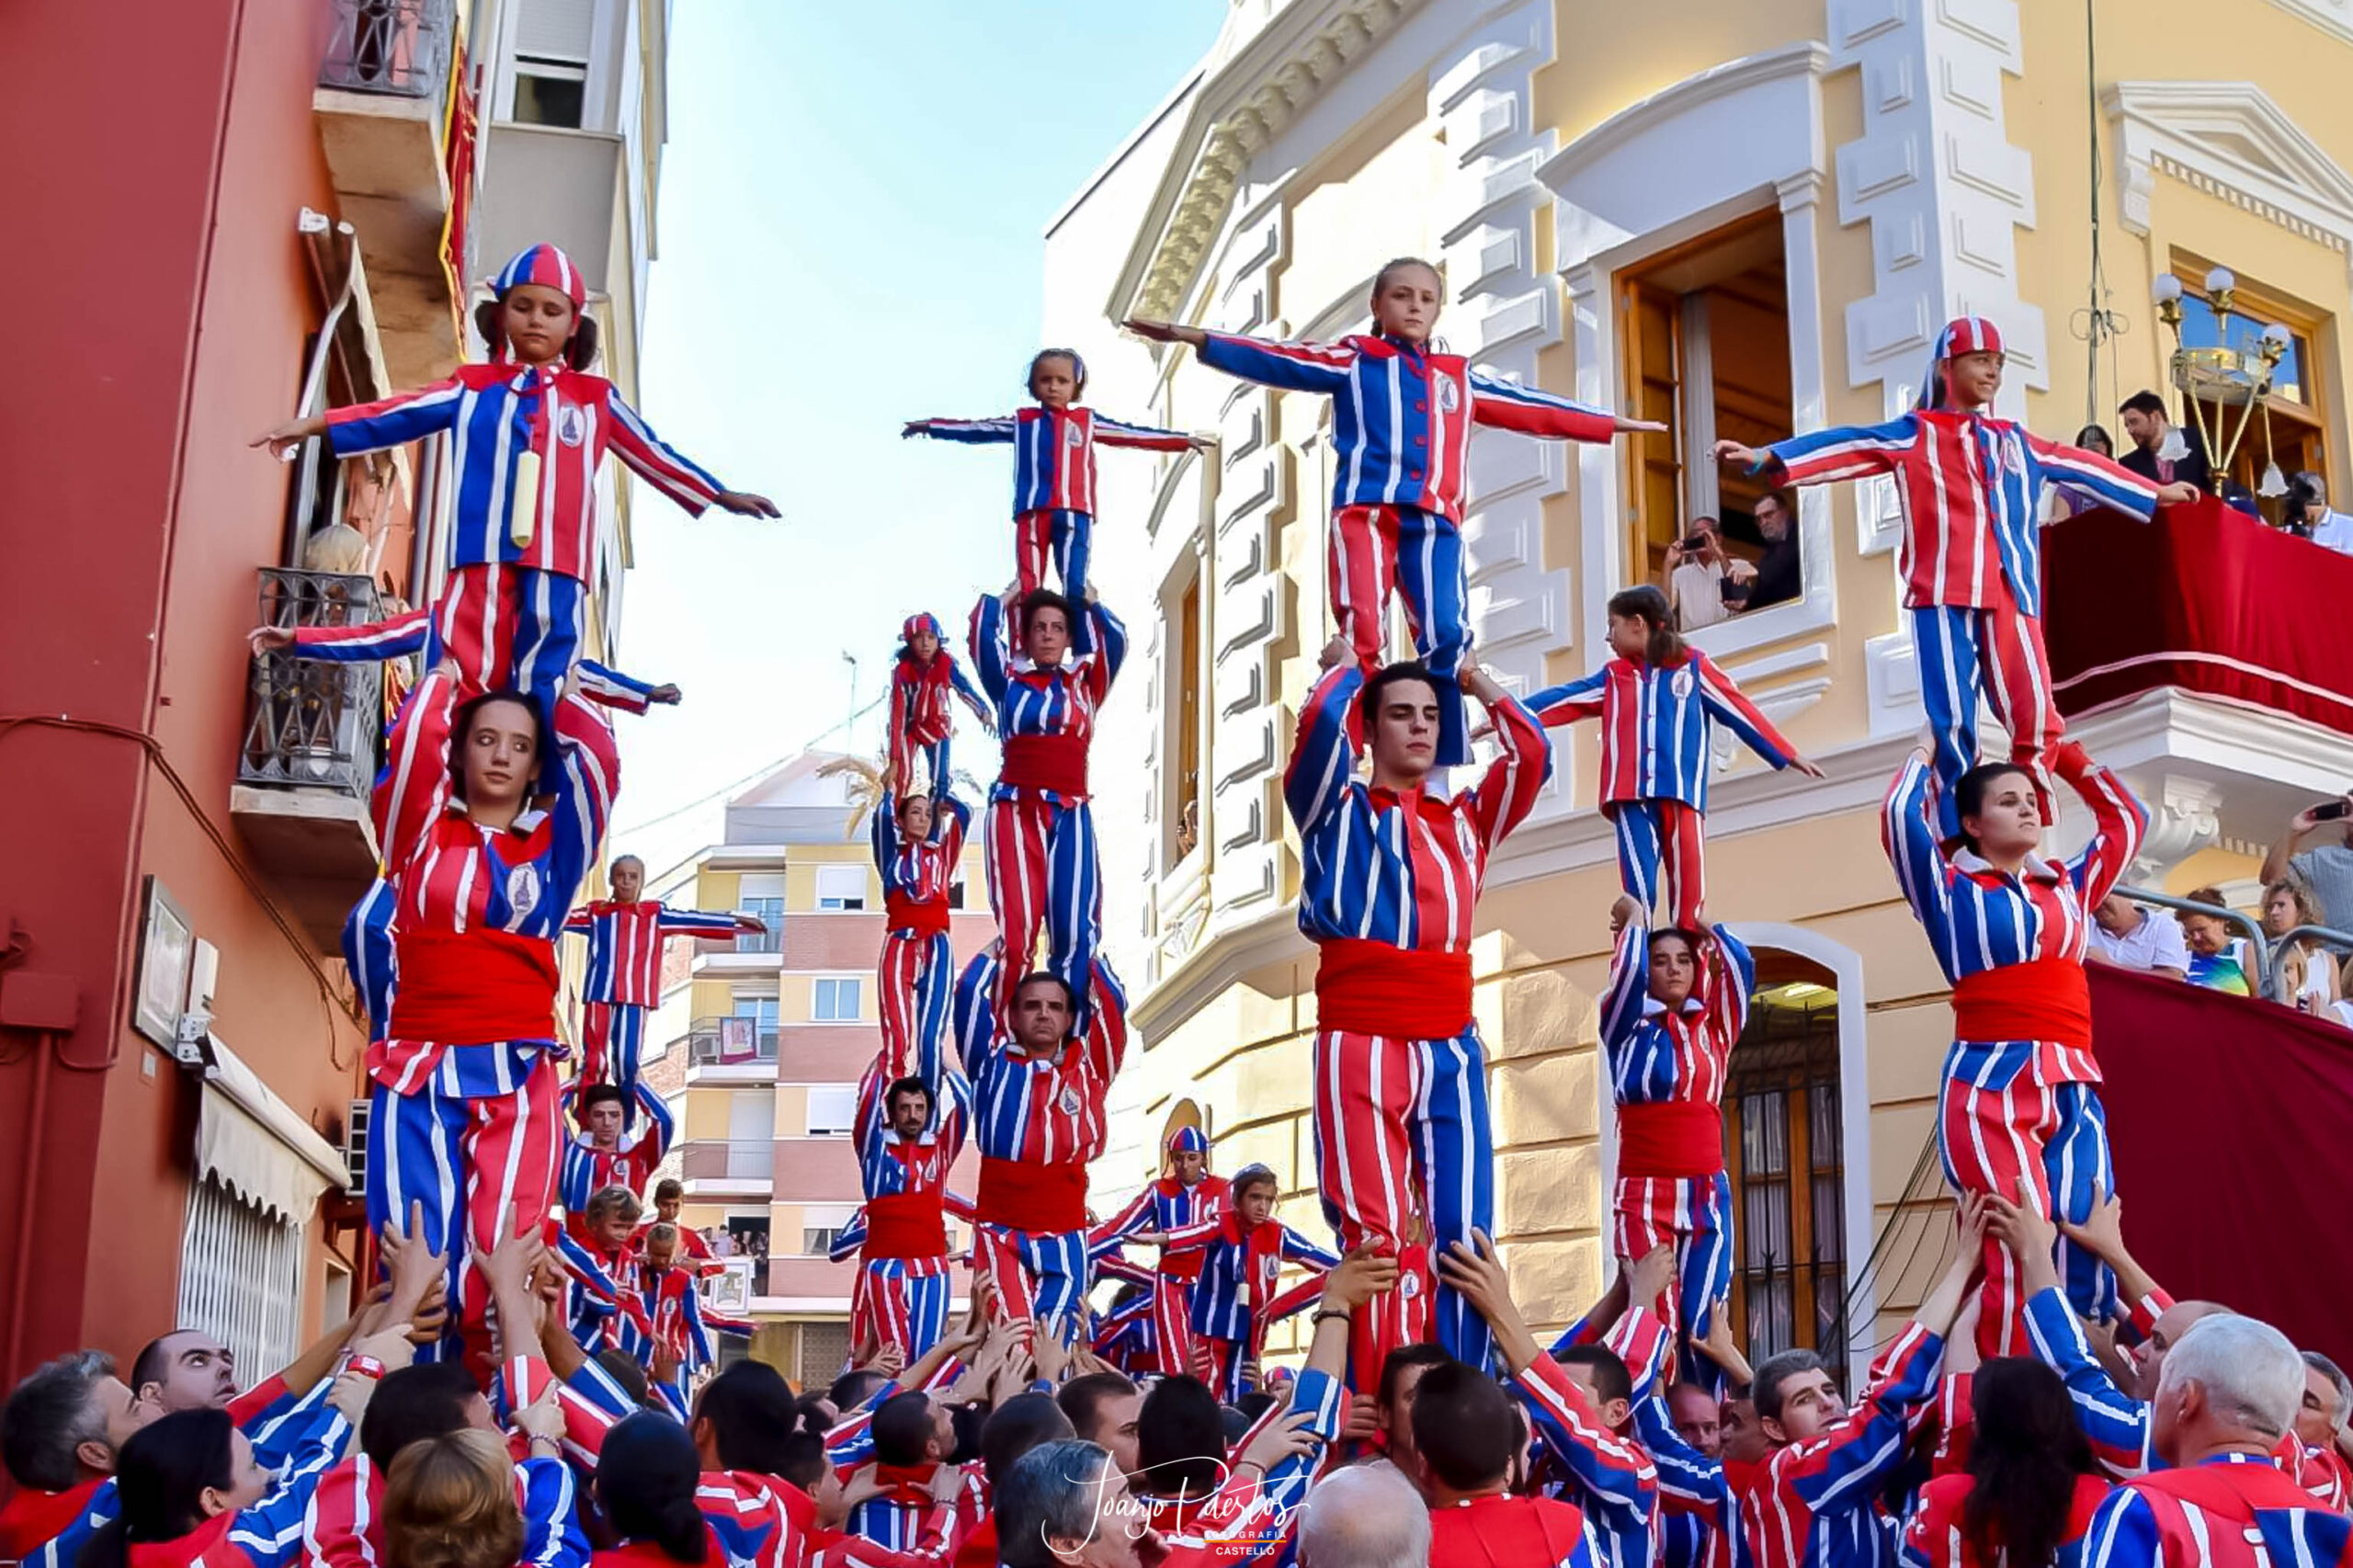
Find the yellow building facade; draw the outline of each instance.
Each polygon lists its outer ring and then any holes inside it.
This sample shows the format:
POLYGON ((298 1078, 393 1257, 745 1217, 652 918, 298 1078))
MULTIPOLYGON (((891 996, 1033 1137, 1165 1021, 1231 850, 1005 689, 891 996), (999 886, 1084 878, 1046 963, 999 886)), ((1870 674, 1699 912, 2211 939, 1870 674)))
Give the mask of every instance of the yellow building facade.
MULTIPOLYGON (((1132 314, 1272 336, 1324 339, 1364 329, 1371 277, 1392 256, 1427 256, 1446 282, 1440 337, 1483 369, 1671 424, 1669 435, 1597 448, 1487 433, 1473 442, 1466 534, 1478 656, 1520 694, 1599 666, 1608 595, 1647 580, 1695 516, 1745 519, 1762 491, 1706 460, 1710 443, 1886 419, 1910 406, 1941 324, 1964 312, 1995 317, 2011 350, 1998 411, 2061 441, 2165 377, 2172 341, 2147 303, 2155 275, 2234 268, 2244 311, 2295 335, 2294 385, 2271 421, 2281 463, 2347 476, 2347 375, 2338 333, 2353 241, 2353 111, 2330 85, 2353 57, 2353 24, 2324 0, 2230 6, 2231 58, 2302 62, 2264 85, 2211 78, 2212 7, 2159 0, 1688 0, 1673 9, 1438 0, 1236 0, 1218 44, 1052 222, 1045 251, 1046 339, 1086 355, 1091 402, 1222 437, 1216 451, 1104 472, 1095 585, 1135 631, 1138 650, 1101 729, 1107 942, 1131 984, 1139 1039, 1115 1092, 1117 1131, 1096 1187, 1124 1191, 1150 1174, 1169 1116, 1200 1114, 1224 1171, 1264 1160, 1285 1179, 1285 1218, 1318 1229, 1308 1103, 1314 952, 1294 928, 1298 856, 1279 792, 1294 718, 1332 628, 1322 572, 1333 460, 1326 401, 1246 385, 1116 331, 1132 314)), ((1830 776, 1819 783, 1720 752, 1710 814, 1709 909, 1758 952, 1759 1003, 1726 1099, 1739 1241, 1734 1310, 1754 1350, 1801 1343, 1860 1358, 1915 1299, 1945 1246, 1931 1109, 1950 1019, 1944 983, 1879 848, 1879 802, 1923 720, 1894 563, 1902 518, 1883 483, 1795 493, 1802 593, 1692 634, 1830 776)), ((1499 1235, 1521 1293, 1549 1321, 1567 1321, 1601 1290, 1614 1132, 1595 1029, 1617 881, 1611 828, 1595 809, 1596 734, 1559 730, 1547 797, 1490 867, 1477 949, 1478 1015, 1492 1062, 1499 1235)), ((2259 857, 2292 811, 2353 778, 2353 744, 2318 726, 2163 687, 2081 720, 2072 732, 2134 783, 2154 818, 2132 882, 2177 893, 2211 882, 2249 906, 2259 857)))

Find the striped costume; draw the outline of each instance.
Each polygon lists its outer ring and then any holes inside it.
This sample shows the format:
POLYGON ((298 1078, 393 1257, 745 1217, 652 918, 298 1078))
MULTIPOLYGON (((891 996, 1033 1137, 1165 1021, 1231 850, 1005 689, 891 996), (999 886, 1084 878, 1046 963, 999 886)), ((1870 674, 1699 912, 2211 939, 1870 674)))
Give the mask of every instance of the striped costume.
MULTIPOLYGON (((1370 1239, 1394 1252, 1415 1208, 1427 1216, 1431 1256, 1493 1226, 1493 1162, 1483 1048, 1472 1021, 1470 944, 1487 857, 1532 808, 1550 768, 1550 747, 1535 718, 1510 698, 1491 710, 1501 753, 1472 789, 1447 798, 1434 780, 1399 793, 1358 779, 1353 715, 1364 676, 1353 665, 1325 673, 1303 709, 1285 780, 1285 801, 1301 835, 1302 861, 1299 926, 1320 949, 1313 1068, 1317 1186, 1343 1253, 1370 1239)), ((1492 1344, 1483 1319, 1441 1282, 1433 1306, 1438 1342, 1458 1358, 1483 1367, 1492 1344)), ((1353 1327, 1353 1387, 1370 1391, 1387 1353, 1382 1313, 1365 1312, 1353 1327)))
POLYGON ((398 978, 385 1037, 369 1044, 366 1064, 374 1085, 367 1199, 371 1229, 422 1204, 426 1244, 449 1260, 452 1334, 483 1347, 488 1291, 471 1263, 517 1211, 544 1216, 553 1200, 560 1139, 556 1061, 564 1054, 553 1017, 558 978, 554 939, 595 858, 618 785, 619 763, 611 733, 595 710, 574 697, 560 703, 555 728, 562 786, 551 809, 524 831, 479 827, 454 799, 449 756, 457 683, 438 670, 425 676, 395 728, 376 801, 376 827, 398 900, 392 926, 398 978))
POLYGON ((857 1241, 862 1260, 854 1290, 852 1341, 870 1334, 877 1343, 900 1346, 911 1364, 930 1349, 945 1330, 952 1284, 943 1212, 951 1206, 946 1182, 967 1135, 972 1089, 962 1073, 945 1066, 944 1029, 926 1035, 919 1054, 902 1062, 878 1057, 862 1076, 852 1135, 865 1199, 854 1237, 845 1233, 838 1246, 857 1241), (926 1130, 913 1140, 902 1140, 890 1125, 887 1092, 891 1083, 906 1076, 921 1077, 929 1090, 931 1115, 926 1130))
POLYGON ((1601 720, 1600 807, 1616 829, 1622 889, 1650 911, 1664 899, 1675 925, 1696 928, 1704 899, 1703 837, 1714 725, 1721 724, 1776 770, 1796 761, 1796 749, 1708 654, 1690 648, 1680 664, 1659 666, 1614 656, 1601 670, 1535 694, 1526 704, 1547 728, 1597 716, 1601 720))
POLYGON ((1281 342, 1210 332, 1199 354, 1204 365, 1271 387, 1324 394, 1332 400, 1334 484, 1327 561, 1330 602, 1339 629, 1367 676, 1381 665, 1392 591, 1403 598, 1415 652, 1437 677, 1443 722, 1437 761, 1444 767, 1470 761, 1469 735, 1454 678, 1472 643, 1466 551, 1461 533, 1472 431, 1479 425, 1552 438, 1607 443, 1616 432, 1614 415, 1472 369, 1466 358, 1392 338, 1356 335, 1333 343, 1281 342))
POLYGON ((950 944, 950 893, 957 878, 971 815, 969 806, 943 790, 937 797, 929 837, 918 843, 904 840, 899 821, 900 794, 886 790, 870 815, 871 851, 883 890, 886 925, 877 970, 883 1060, 893 1075, 905 1075, 916 1062, 937 1062, 942 1050, 955 976, 950 944))
MULTIPOLYGON (((2097 1193, 2115 1189, 2083 967, 2092 909, 2109 893, 2139 849, 2147 813, 2125 785, 2071 743, 2062 743, 2053 759, 2060 775, 2090 806, 2097 830, 2076 857, 2057 864, 2030 854, 2018 878, 2002 872, 1964 846, 1947 854, 1936 831, 1929 767, 1915 755, 1899 773, 1883 809, 1883 843, 1904 892, 1954 989, 1955 1041, 1944 1063, 1937 1128, 1947 1179, 1956 1191, 1994 1192, 2069 1222, 2088 1220, 2097 1193)), ((1978 1340, 1985 1357, 2026 1354, 2025 1298, 2008 1249, 1988 1239, 1978 1340)), ((2094 1256, 2061 1236, 2057 1255, 2070 1299, 2087 1320, 2114 1318, 2119 1307, 2114 1277, 2094 1256)))
POLYGON ((1730 1055, 1745 1028, 1755 980, 1755 960, 1743 944, 1721 925, 1700 935, 1695 953, 1698 977, 1679 1009, 1672 1011, 1650 994, 1650 928, 1636 919, 1620 932, 1599 1026, 1618 1117, 1617 1176, 1612 1202, 1611 1256, 1636 1259, 1670 1242, 1676 1249, 1676 1281, 1654 1307, 1677 1343, 1680 1378, 1720 1392, 1722 1369, 1688 1347, 1710 1332, 1715 1303, 1730 1291, 1733 1240, 1721 1109, 1730 1055))
MULTIPOLYGON (((1126 1237, 1146 1230, 1170 1236, 1223 1214, 1229 1195, 1226 1179, 1205 1172, 1199 1181, 1188 1187, 1171 1172, 1145 1185, 1128 1204, 1089 1233, 1090 1253, 1098 1263, 1126 1237)), ((1192 1371, 1190 1321, 1193 1282, 1201 1273, 1201 1256, 1198 1249, 1179 1249, 1164 1241, 1157 1265, 1151 1273, 1140 1338, 1145 1347, 1139 1360, 1142 1369, 1167 1375, 1192 1371)), ((1165 1153, 1171 1160, 1181 1150, 1209 1153, 1209 1142, 1197 1127, 1178 1127, 1165 1142, 1165 1153)))
POLYGON ((1018 591, 1025 594, 1043 585, 1050 553, 1063 594, 1076 602, 1086 594, 1096 501, 1096 449, 1099 446, 1171 452, 1186 451, 1192 438, 1185 432, 1129 424, 1080 406, 1049 407, 1040 403, 1003 416, 970 420, 933 419, 917 422, 907 433, 972 444, 1010 443, 1017 452, 1014 501, 1018 591))
MULTIPOLYGON (((333 626, 308 626, 293 629, 289 656, 310 661, 341 663, 392 661, 423 653, 422 667, 430 669, 441 662, 442 652, 434 618, 427 608, 414 608, 376 622, 333 626)), ((583 659, 574 665, 571 688, 588 700, 636 715, 647 712, 660 683, 647 683, 596 661, 583 659)))
POLYGON ((995 709, 1004 761, 991 793, 983 830, 990 898, 1008 960, 1005 981, 1008 986, 1028 969, 1042 934, 1050 945, 1049 967, 1079 996, 1081 1023, 1086 1017, 1092 959, 1100 932, 1100 872, 1088 779, 1088 758, 1097 716, 1126 656, 1127 634, 1120 621, 1100 605, 1087 605, 1072 629, 1073 642, 1060 664, 1041 666, 1015 652, 1005 602, 990 596, 975 605, 969 633, 975 671, 995 709))
MULTIPOLYGON (((673 1142, 676 1130, 673 1114, 659 1094, 642 1081, 630 1088, 636 1108, 647 1113, 644 1122, 622 1133, 612 1146, 599 1146, 585 1130, 564 1141, 559 1170, 558 1190, 563 1207, 575 1226, 583 1221, 591 1197, 605 1187, 620 1185, 642 1200, 653 1174, 673 1142)), ((576 1078, 563 1090, 561 1100, 576 1110, 576 1091, 583 1080, 576 1078)))
POLYGON ((950 743, 953 728, 951 699, 962 700, 985 726, 995 723, 993 707, 959 662, 947 651, 944 634, 937 619, 926 613, 909 617, 902 628, 903 645, 892 668, 888 718, 886 760, 892 769, 892 787, 902 795, 915 792, 918 784, 915 762, 920 756, 926 764, 921 781, 924 792, 944 796, 952 784, 950 743), (917 660, 911 649, 917 631, 926 631, 939 644, 928 661, 917 660))
MULTIPOLYGON (((460 365, 445 380, 420 390, 328 413, 328 436, 335 454, 342 459, 447 433, 454 490, 451 572, 434 613, 438 643, 470 689, 514 688, 528 695, 550 719, 575 662, 600 562, 598 467, 608 450, 651 485, 698 517, 725 491, 719 482, 662 442, 606 380, 557 363, 535 366, 498 358, 487 363, 460 365)), ((526 282, 558 288, 581 306, 585 291, 576 270, 556 247, 535 244, 510 261, 494 286, 499 296, 526 282)))
POLYGON ((1757 1568, 1893 1568, 1895 1541, 1877 1502, 1881 1486, 1905 1457, 1904 1438, 1913 1415, 1934 1398, 1943 1340, 1916 1324, 1908 1324, 1873 1362, 1867 1386, 1844 1416, 1813 1439, 1774 1449, 1741 1502, 1747 1544, 1757 1568))
MULTIPOLYGON (((383 1527, 384 1473, 365 1452, 355 1452, 326 1471, 312 1497, 301 1526, 302 1568, 377 1568, 387 1562, 383 1527)), ((527 1457, 514 1468, 516 1501, 523 1519, 524 1542, 516 1568, 586 1568, 590 1550, 574 1511, 579 1499, 569 1465, 558 1459, 527 1457)))
MULTIPOLYGON (((2157 505, 2157 484, 2103 457, 2045 439, 2006 419, 1952 406, 1934 369, 1923 406, 1878 426, 1834 427, 1786 439, 1760 450, 1761 471, 1776 483, 1809 484, 1891 474, 1904 517, 1900 561, 1924 699, 1937 741, 1935 770, 1945 793, 1940 828, 1946 837, 1960 831, 1950 795, 1954 782, 1979 760, 1976 718, 1981 689, 2012 738, 2011 756, 2038 781, 2047 821, 2052 819, 2051 779, 2064 723, 2056 708, 2040 619, 2040 503, 2045 484, 2056 484, 2087 503, 2148 520, 2157 505)), ((1972 316, 1950 323, 1938 341, 1937 360, 1975 350, 2002 351, 1993 324, 1972 316)))
POLYGON ((1106 1099, 1127 1047, 1126 997, 1120 981, 1103 960, 1094 960, 1094 1003, 1086 1029, 1053 1058, 1033 1056, 1012 1040, 995 1001, 1012 984, 999 977, 1007 961, 995 946, 976 956, 959 981, 956 997, 957 1036, 973 1091, 973 1136, 982 1156, 974 1249, 975 1273, 994 1278, 1001 1315, 1032 1320, 1068 1346, 1075 1343, 1091 1274, 1087 1253, 1087 1165, 1102 1153, 1108 1131, 1106 1099))
POLYGON ((2082 1568, 2340 1568, 2353 1559, 2352 1523, 2340 1514, 2313 1506, 2313 1499, 2264 1455, 2225 1451, 2191 1467, 2143 1475, 2114 1490, 2094 1516, 2083 1538, 2082 1568))
POLYGON ((646 1014, 661 1003, 664 949, 668 939, 680 936, 731 941, 747 927, 734 914, 672 908, 656 900, 642 899, 630 903, 599 899, 571 913, 563 930, 586 936, 589 956, 582 985, 583 1031, 579 1083, 610 1083, 633 1091, 641 1064, 646 1014))
MULTIPOLYGON (((1512 1386, 1540 1448, 1563 1480, 1558 1494, 1582 1509, 1593 1531, 1602 1568, 1652 1568, 1659 1514, 1660 1471, 1643 1444, 1623 1432, 1603 1427, 1589 1395, 1550 1355, 1540 1356, 1511 1379, 1512 1386)), ((1623 1315, 1607 1338, 1607 1347, 1620 1356, 1635 1381, 1634 1398, 1639 1400, 1656 1390, 1658 1366, 1668 1353, 1668 1338, 1660 1321, 1636 1307, 1623 1315)), ((1582 1343, 1581 1324, 1563 1340, 1582 1343)))
MULTIPOLYGON (((1199 1273, 1191 1285, 1188 1325, 1192 1341, 1207 1348, 1212 1373, 1205 1380, 1222 1401, 1233 1403, 1245 1395, 1245 1369, 1261 1357, 1268 1327, 1277 1320, 1279 1274, 1285 1263, 1303 1264, 1316 1275, 1339 1266, 1339 1256, 1272 1218, 1252 1227, 1237 1210, 1228 1205, 1222 1211, 1168 1232, 1164 1258, 1191 1257, 1199 1273)), ((1285 1305, 1292 1312, 1313 1305, 1317 1295, 1291 1293, 1285 1305)))

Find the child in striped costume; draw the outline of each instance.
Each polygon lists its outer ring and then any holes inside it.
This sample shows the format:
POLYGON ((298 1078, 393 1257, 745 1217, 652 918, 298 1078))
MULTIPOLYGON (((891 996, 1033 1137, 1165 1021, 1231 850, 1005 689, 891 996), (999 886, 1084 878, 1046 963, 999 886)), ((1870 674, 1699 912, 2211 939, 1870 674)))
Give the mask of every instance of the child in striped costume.
POLYGON ((1098 446, 1175 452, 1211 446, 1212 438, 1174 430, 1128 424, 1077 404, 1086 388, 1085 362, 1074 349, 1048 348, 1032 357, 1027 384, 1035 404, 1009 415, 975 419, 920 419, 906 423, 902 437, 926 436, 970 444, 1010 443, 1016 448, 1015 513, 1018 592, 1025 594, 1043 586, 1050 553, 1063 595, 1075 600, 1086 596, 1097 487, 1096 449, 1098 446))
POLYGON ((902 627, 902 642, 892 668, 887 734, 887 786, 902 797, 922 792, 944 796, 952 786, 950 741, 954 724, 951 699, 962 701, 985 727, 995 724, 995 710, 960 662, 945 649, 940 622, 927 612, 908 617, 902 627), (926 764, 919 781, 915 763, 919 756, 926 764))
MULTIPOLYGON (((1099 1267, 1104 1256, 1117 1251, 1120 1243, 1154 1233, 1164 1237, 1222 1215, 1229 1199, 1229 1183, 1208 1171, 1211 1144, 1199 1128, 1188 1125, 1176 1129, 1166 1139, 1164 1174, 1140 1190, 1125 1207, 1092 1232, 1088 1246, 1099 1267)), ((1177 1249, 1162 1240, 1159 1261, 1151 1277, 1148 1319, 1150 1351, 1143 1369, 1167 1375, 1191 1372, 1192 1364, 1189 1323, 1193 1282, 1200 1276, 1201 1257, 1198 1249, 1177 1249)))
MULTIPOLYGON (((1269 1325, 1276 1320, 1277 1283, 1284 1263, 1300 1263, 1317 1274, 1337 1267, 1340 1256, 1272 1217, 1279 1185, 1273 1169, 1256 1164, 1235 1175, 1225 1211, 1164 1233, 1142 1232, 1136 1239, 1163 1245, 1165 1256, 1193 1256, 1199 1272, 1191 1290, 1189 1328, 1211 1367, 1206 1381, 1222 1402, 1233 1403, 1244 1396, 1245 1369, 1260 1358, 1269 1325)), ((1291 1293, 1291 1311, 1309 1304, 1313 1295, 1291 1293)))

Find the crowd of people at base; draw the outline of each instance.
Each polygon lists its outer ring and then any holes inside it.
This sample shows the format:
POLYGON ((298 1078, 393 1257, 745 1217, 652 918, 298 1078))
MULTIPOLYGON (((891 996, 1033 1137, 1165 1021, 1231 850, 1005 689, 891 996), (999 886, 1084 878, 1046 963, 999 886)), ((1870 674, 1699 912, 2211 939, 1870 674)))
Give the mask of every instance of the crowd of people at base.
POLYGON ((642 868, 613 862, 612 896, 576 912, 619 782, 606 707, 676 699, 575 659, 595 467, 606 449, 683 503, 772 515, 664 448, 598 377, 576 271, 542 245, 510 262, 481 318, 494 358, 432 389, 279 427, 272 446, 329 432, 343 457, 446 431, 458 486, 458 569, 429 619, 312 639, 311 657, 368 657, 409 636, 430 666, 395 722, 376 806, 385 875, 352 915, 348 958, 376 1026, 369 1198, 383 1278, 364 1313, 242 1399, 223 1347, 184 1330, 142 1351, 127 1384, 87 1351, 44 1366, 9 1396, 0 1444, 16 1482, 0 1536, 45 1568, 520 1568, 874 1564, 1218 1562, 1806 1568, 2273 1563, 2336 1568, 2347 1557, 2344 1379, 2258 1322, 2165 1296, 2122 1245, 2083 974, 2090 918, 2136 853, 2147 814, 2124 783, 2062 733, 2039 624, 2038 503, 2049 485, 2143 517, 2197 494, 1992 416, 2006 359, 1994 323, 1963 317, 1939 334, 1916 408, 1892 422, 1716 451, 1774 488, 1889 474, 1906 506, 1902 567, 1928 723, 1884 799, 1885 854, 1955 995, 1937 1129, 1957 1210, 1950 1260, 1848 1402, 1813 1350, 1747 1363, 1733 1343, 1722 1095, 1756 976, 1737 935, 1709 918, 1703 858, 1712 730, 1724 727, 1771 767, 1822 777, 1721 667, 1683 642, 1656 587, 1613 595, 1602 667, 1521 702, 1472 659, 1461 514, 1472 427, 1594 443, 1655 428, 1487 373, 1431 343, 1445 285, 1428 262, 1400 257, 1374 275, 1370 331, 1331 344, 1279 343, 1150 320, 1129 327, 1239 378, 1334 400, 1331 641, 1280 783, 1301 845, 1300 928, 1318 948, 1312 1156, 1330 1249, 1272 1218, 1281 1178, 1251 1166, 1209 1188, 1207 1140, 1176 1130, 1160 1181, 1107 1222, 1088 1200, 1129 1038, 1125 992, 1105 959, 1087 750, 1128 642, 1086 582, 1097 443, 1176 451, 1206 439, 1095 415, 1075 352, 1039 353, 1017 415, 912 424, 907 432, 1015 446, 1017 585, 975 605, 965 682, 927 615, 905 621, 874 855, 886 889, 882 1047, 859 1089, 858 1368, 818 1399, 750 1360, 718 1370, 676 1192, 641 1196, 672 1130, 635 1069, 665 939, 756 927, 643 899, 642 868), (1495 1244, 1495 1153, 1470 953, 1485 869, 1551 775, 1550 725, 1599 722, 1599 799, 1618 837, 1621 886, 1601 1031, 1617 1129, 1609 1292, 1549 1346, 1530 1330, 1495 1244), (981 819, 998 940, 954 970, 946 899, 970 810, 948 790, 951 698, 995 725, 1005 758, 981 819), (582 1069, 564 1082, 553 948, 566 930, 590 941, 582 1069), (1288 1377, 1264 1367, 1265 1325, 1313 1306, 1306 1362, 1288 1377), (973 1223, 971 1311, 951 1326, 945 1213, 973 1223), (2063 782, 2095 831, 2064 862, 2039 852, 2063 782), (1091 1320, 1097 1266, 1138 1286, 1116 1336, 1091 1320), (1390 598, 1404 598, 1416 657, 1382 664, 1390 598), (1979 694, 2011 733, 2007 757, 1979 758, 1979 694), (967 1133, 983 1157, 974 1198, 944 1187, 967 1133), (1446 787, 1489 736, 1475 783, 1446 787))

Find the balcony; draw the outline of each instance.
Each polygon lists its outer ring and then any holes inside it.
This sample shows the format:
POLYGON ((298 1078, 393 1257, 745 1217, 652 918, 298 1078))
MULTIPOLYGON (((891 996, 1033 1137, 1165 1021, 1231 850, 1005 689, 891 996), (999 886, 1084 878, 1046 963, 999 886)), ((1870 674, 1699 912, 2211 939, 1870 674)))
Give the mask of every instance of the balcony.
POLYGON ((554 243, 574 260, 591 295, 613 295, 609 269, 630 267, 623 138, 608 132, 506 121, 487 127, 479 240, 483 256, 504 258, 533 243, 554 243))
MULTIPOLYGON (((231 798, 232 816, 257 864, 271 877, 322 953, 335 951, 344 916, 375 877, 379 855, 369 813, 369 791, 378 767, 385 711, 384 668, 380 663, 327 664, 272 653, 252 660, 247 721, 231 798)), ((267 568, 260 574, 260 624, 286 628, 366 623, 381 615, 374 584, 365 576, 267 568)))
POLYGON ((2353 559, 2268 528, 2209 498, 2167 511, 2148 526, 2103 511, 2075 517, 2046 532, 2045 630, 2056 698, 2072 733, 2102 760, 2123 770, 2151 808, 2152 828, 2136 881, 2218 842, 2267 845, 2299 807, 2340 793, 2353 775, 2353 706, 2342 676, 2353 654, 2342 607, 2353 599, 2353 559))
POLYGON ((330 40, 313 96, 313 113, 342 214, 358 231, 372 306, 391 379, 401 387, 425 384, 445 375, 460 356, 459 306, 442 255, 452 202, 446 137, 454 0, 333 0, 330 40))
POLYGON ((774 1140, 692 1140, 681 1145, 682 1177, 688 1199, 767 1199, 774 1193, 774 1140))

